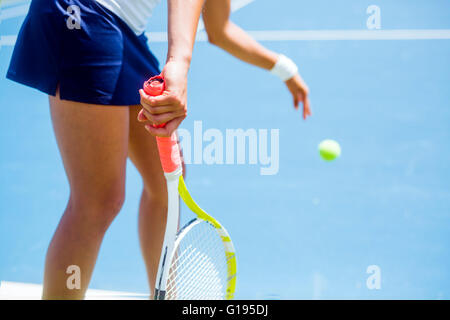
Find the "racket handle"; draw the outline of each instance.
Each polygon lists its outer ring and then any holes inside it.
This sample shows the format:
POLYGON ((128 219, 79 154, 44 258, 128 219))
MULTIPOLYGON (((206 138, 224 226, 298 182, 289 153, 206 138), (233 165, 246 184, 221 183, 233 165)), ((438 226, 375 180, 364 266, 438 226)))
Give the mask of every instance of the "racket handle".
MULTIPOLYGON (((156 137, 161 164, 164 172, 167 173, 171 173, 177 170, 181 165, 181 159, 177 136, 176 131, 169 137, 156 137)), ((155 76, 146 81, 144 85, 144 92, 151 96, 157 96, 162 94, 165 88, 164 80, 162 76, 155 76)), ((154 126, 159 128, 165 126, 165 124, 154 126)))

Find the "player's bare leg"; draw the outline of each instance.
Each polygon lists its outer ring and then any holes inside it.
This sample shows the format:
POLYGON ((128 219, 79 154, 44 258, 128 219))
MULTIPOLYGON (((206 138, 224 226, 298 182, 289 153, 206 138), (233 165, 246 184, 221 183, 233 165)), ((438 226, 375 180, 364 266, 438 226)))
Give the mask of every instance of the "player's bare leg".
POLYGON ((151 292, 153 292, 164 235, 166 221, 167 207, 167 192, 166 183, 161 166, 155 137, 151 135, 145 128, 143 123, 137 121, 138 114, 143 106, 131 106, 129 110, 130 114, 129 156, 143 178, 143 189, 139 209, 139 235, 142 253, 146 265, 150 288, 151 292))
POLYGON ((43 299, 82 299, 88 286, 104 234, 110 224, 121 208, 124 198, 125 173, 128 144, 128 107, 90 105, 63 100, 58 96, 50 98, 50 107, 55 134, 71 189, 69 202, 56 230, 47 252, 45 269, 43 299), (66 272, 67 268, 72 265, 79 266, 81 273, 81 289, 67 289, 66 282, 69 276, 66 272))

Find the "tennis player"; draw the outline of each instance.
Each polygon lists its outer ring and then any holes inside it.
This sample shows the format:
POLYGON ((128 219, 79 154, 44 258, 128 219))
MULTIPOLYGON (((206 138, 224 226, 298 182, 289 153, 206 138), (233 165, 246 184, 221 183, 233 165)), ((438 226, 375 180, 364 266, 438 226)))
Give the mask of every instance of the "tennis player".
POLYGON ((7 75, 9 79, 37 89, 48 95, 52 121, 56 138, 70 186, 70 196, 66 208, 48 248, 45 265, 43 299, 83 299, 91 277, 104 234, 121 208, 125 197, 125 173, 127 156, 132 160, 142 177, 143 187, 139 210, 139 235, 151 290, 154 286, 163 236, 167 209, 167 191, 154 136, 170 136, 187 115, 187 77, 199 18, 203 7, 203 18, 210 42, 222 48, 242 60, 271 71, 282 79, 292 94, 296 108, 303 101, 303 117, 309 116, 308 89, 297 72, 297 67, 289 58, 269 51, 250 38, 245 32, 229 21, 230 0, 168 0, 168 54, 162 72, 166 82, 166 94, 155 99, 138 90, 149 77, 160 73, 158 61, 151 52, 144 31, 153 9, 159 0, 33 0, 20 31, 7 75), (67 269, 72 266, 79 267, 81 277, 78 288, 69 287, 67 269), (154 128, 151 124, 168 123, 164 128, 154 128))

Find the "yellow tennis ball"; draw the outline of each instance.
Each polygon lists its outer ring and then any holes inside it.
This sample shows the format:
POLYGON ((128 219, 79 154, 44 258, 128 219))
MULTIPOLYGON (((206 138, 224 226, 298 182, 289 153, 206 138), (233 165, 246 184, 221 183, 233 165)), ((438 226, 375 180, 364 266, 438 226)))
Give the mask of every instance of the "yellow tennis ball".
POLYGON ((340 156, 341 152, 341 150, 340 146, 337 142, 333 140, 327 139, 328 140, 323 140, 319 145, 319 152, 321 157, 326 161, 331 161, 335 159, 340 156))

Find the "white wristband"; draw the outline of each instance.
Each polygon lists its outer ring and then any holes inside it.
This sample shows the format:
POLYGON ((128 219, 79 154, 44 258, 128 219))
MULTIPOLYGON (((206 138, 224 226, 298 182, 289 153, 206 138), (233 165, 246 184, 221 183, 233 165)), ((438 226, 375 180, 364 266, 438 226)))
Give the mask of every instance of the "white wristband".
POLYGON ((298 72, 298 68, 296 64, 289 58, 282 54, 278 55, 278 60, 275 65, 270 71, 273 74, 279 77, 283 82, 288 80, 295 76, 298 72))

